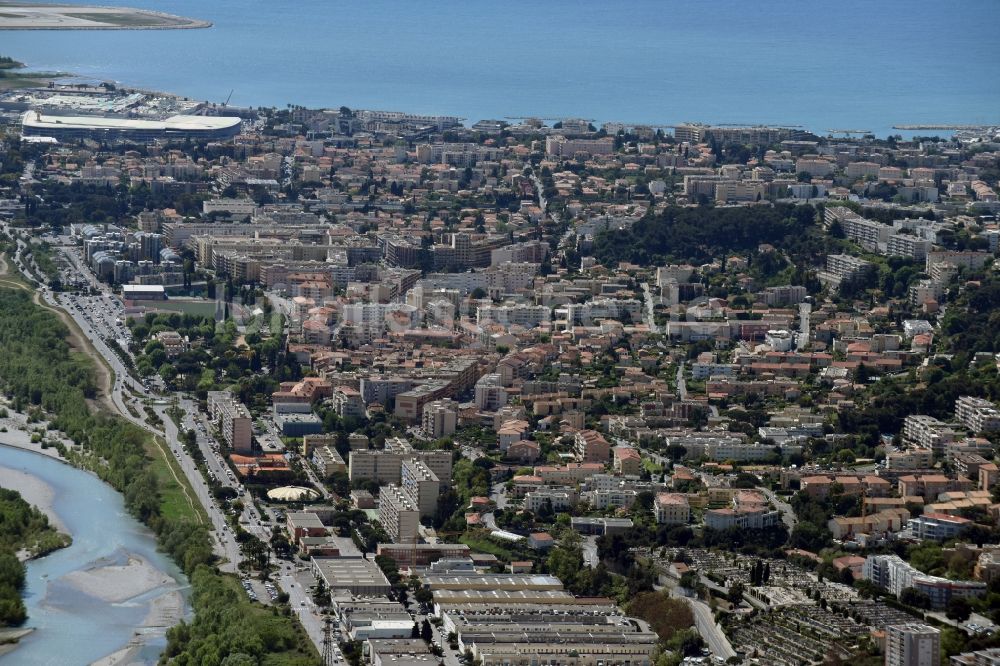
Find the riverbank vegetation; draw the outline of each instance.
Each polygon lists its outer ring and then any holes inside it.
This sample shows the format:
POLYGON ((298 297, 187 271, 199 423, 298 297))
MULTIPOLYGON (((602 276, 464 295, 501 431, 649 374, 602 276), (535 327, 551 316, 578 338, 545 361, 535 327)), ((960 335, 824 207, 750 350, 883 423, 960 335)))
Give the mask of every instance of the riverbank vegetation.
POLYGON ((40 557, 60 548, 68 546, 71 541, 70 537, 59 532, 49 524, 48 518, 42 511, 25 501, 18 492, 0 487, 0 549, 6 550, 23 551, 28 558, 40 557))
POLYGON ((41 556, 70 544, 70 538, 54 529, 49 523, 47 516, 24 500, 18 492, 0 487, 0 627, 18 626, 26 620, 27 616, 21 595, 25 578, 25 567, 18 554, 28 558, 41 556))
POLYGON ((16 410, 42 409, 50 418, 50 427, 64 432, 78 446, 65 452, 68 460, 93 471, 124 495, 126 508, 155 532, 162 547, 191 579, 195 612, 194 619, 170 631, 167 652, 179 664, 245 663, 299 665, 318 663, 318 657, 289 611, 270 611, 254 606, 245 598, 231 604, 232 594, 242 594, 229 576, 225 576, 216 569, 209 533, 194 506, 173 500, 185 490, 174 476, 157 472, 164 460, 155 458, 157 449, 150 433, 118 416, 91 410, 89 402, 97 396, 92 360, 72 350, 66 340, 68 329, 54 314, 34 304, 28 291, 0 289, 0 386, 16 410), (215 597, 226 597, 224 604, 215 597))

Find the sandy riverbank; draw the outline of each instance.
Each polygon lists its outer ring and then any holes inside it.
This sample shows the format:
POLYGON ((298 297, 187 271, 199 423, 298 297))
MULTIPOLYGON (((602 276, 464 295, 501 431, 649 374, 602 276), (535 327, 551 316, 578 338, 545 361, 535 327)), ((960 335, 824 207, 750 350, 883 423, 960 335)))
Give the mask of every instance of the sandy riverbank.
POLYGON ((79 591, 106 602, 113 603, 120 603, 174 582, 166 573, 156 568, 144 559, 129 553, 126 565, 98 563, 89 569, 71 572, 61 579, 79 591))
POLYGON ((61 532, 67 533, 65 526, 61 521, 54 508, 55 493, 53 488, 37 477, 27 472, 2 465, 3 460, 2 451, 0 451, 0 487, 18 491, 25 501, 41 510, 48 518, 50 525, 61 532))

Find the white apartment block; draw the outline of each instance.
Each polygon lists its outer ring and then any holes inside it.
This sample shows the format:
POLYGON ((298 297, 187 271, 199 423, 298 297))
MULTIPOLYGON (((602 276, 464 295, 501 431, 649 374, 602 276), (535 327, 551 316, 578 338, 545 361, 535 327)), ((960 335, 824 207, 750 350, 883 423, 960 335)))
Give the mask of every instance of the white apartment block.
POLYGON ((571 325, 592 325, 597 319, 611 319, 620 321, 626 317, 636 322, 640 321, 643 305, 638 299, 622 299, 596 298, 586 303, 580 304, 569 304, 560 310, 565 312, 567 322, 571 325))
POLYGON ((393 484, 381 487, 379 498, 379 522, 394 543, 417 543, 420 520, 420 512, 418 508, 400 487, 393 484))
POLYGON ((585 153, 593 155, 609 155, 614 153, 614 140, 609 137, 598 139, 569 139, 560 135, 546 137, 546 154, 552 156, 562 156, 571 157, 577 153, 585 153))
POLYGON ((451 482, 452 460, 452 452, 444 450, 416 450, 407 442, 400 438, 387 439, 384 450, 369 449, 351 450, 349 457, 349 477, 352 482, 363 480, 373 480, 380 484, 399 484, 401 479, 401 467, 404 460, 415 458, 424 462, 434 473, 445 487, 451 482))
POLYGON ((970 396, 963 396, 956 401, 955 410, 956 418, 971 431, 978 433, 1000 430, 1000 412, 990 401, 970 396))
POLYGON ((933 449, 927 448, 912 448, 902 451, 896 451, 889 453, 886 457, 886 468, 890 470, 901 470, 906 471, 931 469, 934 461, 933 449))
POLYGON ((427 466, 423 461, 416 459, 410 459, 402 461, 401 468, 401 479, 400 486, 412 503, 416 505, 421 517, 431 517, 437 512, 437 502, 441 487, 439 479, 427 466))
POLYGON ((887 239, 885 254, 889 256, 901 256, 913 259, 917 261, 925 261, 928 253, 932 247, 932 243, 928 240, 919 238, 915 236, 907 234, 890 234, 887 239))
POLYGON ((230 391, 208 391, 207 403, 209 416, 221 431, 223 438, 232 450, 238 453, 252 453, 252 418, 247 408, 230 391))
POLYGON ((436 439, 448 436, 455 433, 457 428, 458 403, 450 399, 443 399, 430 402, 424 406, 422 416, 422 429, 425 435, 436 439))
POLYGON ((952 426, 927 415, 910 415, 905 418, 902 432, 903 440, 924 449, 928 449, 936 453, 943 452, 947 444, 955 440, 956 434, 952 426))
POLYGON ((881 245, 887 242, 893 227, 855 215, 842 218, 840 222, 846 237, 856 242, 869 251, 877 251, 881 245))
POLYGON ((821 282, 838 288, 842 282, 855 280, 874 270, 874 265, 870 262, 845 254, 827 255, 826 270, 819 272, 818 276, 821 282))
POLYGON ((496 411, 502 407, 507 403, 507 394, 501 383, 501 378, 499 374, 493 373, 485 375, 478 380, 475 385, 475 403, 478 409, 482 411, 496 411))
POLYGON ((925 624, 912 623, 904 625, 892 625, 886 627, 885 649, 885 666, 940 666, 940 630, 925 624))
POLYGON ((255 215, 257 211, 257 203, 250 199, 223 198, 203 201, 203 214, 207 215, 220 212, 227 213, 235 217, 242 218, 255 215))
POLYGON ((495 305, 481 306, 477 308, 477 324, 481 326, 489 324, 499 324, 509 329, 513 324, 527 329, 531 329, 550 321, 551 311, 549 307, 540 305, 517 304, 515 305, 495 305))

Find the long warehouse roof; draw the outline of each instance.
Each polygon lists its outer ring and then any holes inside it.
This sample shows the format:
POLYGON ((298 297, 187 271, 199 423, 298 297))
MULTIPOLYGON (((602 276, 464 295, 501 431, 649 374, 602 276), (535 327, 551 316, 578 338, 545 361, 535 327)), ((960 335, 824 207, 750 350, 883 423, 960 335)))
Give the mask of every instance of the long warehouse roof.
POLYGON ((163 120, 152 120, 90 116, 63 116, 43 115, 34 111, 27 111, 23 117, 23 125, 39 129, 60 128, 132 130, 161 131, 177 130, 192 131, 216 131, 238 126, 242 120, 238 117, 179 115, 172 116, 163 120))

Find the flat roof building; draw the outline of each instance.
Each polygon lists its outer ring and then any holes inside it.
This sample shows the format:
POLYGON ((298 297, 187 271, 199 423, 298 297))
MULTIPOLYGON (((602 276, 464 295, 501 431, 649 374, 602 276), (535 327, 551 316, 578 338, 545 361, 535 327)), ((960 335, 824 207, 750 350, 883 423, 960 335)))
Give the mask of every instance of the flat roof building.
POLYGON ((231 138, 239 134, 242 120, 238 117, 177 115, 161 120, 157 120, 88 116, 60 116, 44 115, 37 111, 28 111, 22 117, 22 137, 50 137, 61 141, 89 139, 101 141, 121 141, 130 140, 140 142, 163 140, 217 140, 231 138))
POLYGON ((237 453, 252 453, 252 419, 248 409, 230 391, 209 391, 207 398, 208 414, 220 429, 227 444, 237 453))
POLYGON ((362 558, 314 558, 312 560, 312 569, 315 576, 323 581, 329 590, 344 590, 359 596, 383 596, 389 593, 391 587, 387 578, 375 562, 362 558))
POLYGON ((886 627, 886 637, 885 666, 940 666, 940 630, 925 624, 912 623, 904 625, 894 625, 886 627))

